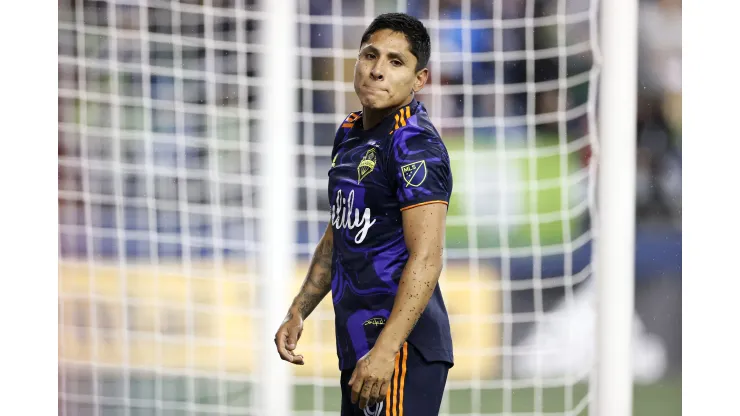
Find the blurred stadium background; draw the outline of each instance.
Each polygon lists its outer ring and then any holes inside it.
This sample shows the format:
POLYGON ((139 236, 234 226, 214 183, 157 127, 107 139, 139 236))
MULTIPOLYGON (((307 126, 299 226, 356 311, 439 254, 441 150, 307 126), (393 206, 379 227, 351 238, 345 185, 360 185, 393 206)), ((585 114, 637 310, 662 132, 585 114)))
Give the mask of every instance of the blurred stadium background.
MULTIPOLYGON (((59 0, 59 395, 61 415, 256 415, 258 367, 275 353, 259 349, 260 322, 265 319, 259 294, 266 283, 259 271, 261 209, 263 161, 260 126, 267 118, 260 104, 267 93, 259 66, 270 43, 261 35, 265 14, 256 0, 59 0)), ((404 10, 424 20, 433 39, 431 82, 421 96, 450 150, 456 180, 448 231, 448 265, 441 282, 453 323, 457 360, 443 404, 444 414, 586 414, 594 332, 591 275, 591 228, 588 199, 590 145, 594 111, 594 0, 513 0, 498 3, 478 0, 395 1, 297 0, 297 113, 284 115, 296 121, 297 203, 295 245, 297 268, 288 297, 305 273, 306 261, 326 225, 328 203, 325 185, 334 130, 346 114, 359 108, 350 81, 361 32, 376 14, 404 10)), ((635 321, 635 415, 681 415, 681 0, 644 0, 640 2, 637 176, 636 306, 635 321)), ((309 365, 293 370, 294 414, 337 414, 339 406, 331 304, 325 301, 309 320, 300 347, 309 365)))

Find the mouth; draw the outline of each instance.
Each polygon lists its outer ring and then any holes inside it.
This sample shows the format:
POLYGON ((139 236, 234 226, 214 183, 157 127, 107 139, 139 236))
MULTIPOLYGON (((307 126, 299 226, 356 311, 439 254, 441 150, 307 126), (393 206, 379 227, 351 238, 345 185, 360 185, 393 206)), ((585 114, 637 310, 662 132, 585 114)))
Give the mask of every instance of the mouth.
POLYGON ((372 93, 376 93, 385 92, 385 90, 381 88, 373 87, 365 85, 362 88, 368 92, 372 93))

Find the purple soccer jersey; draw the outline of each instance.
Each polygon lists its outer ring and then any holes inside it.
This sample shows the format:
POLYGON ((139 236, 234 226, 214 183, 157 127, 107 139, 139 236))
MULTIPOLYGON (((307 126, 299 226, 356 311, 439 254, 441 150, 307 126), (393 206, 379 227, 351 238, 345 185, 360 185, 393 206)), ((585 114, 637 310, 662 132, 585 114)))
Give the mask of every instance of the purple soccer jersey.
MULTIPOLYGON (((332 228, 334 239, 332 266, 332 293, 340 370, 354 368, 358 359, 372 348, 392 310, 400 279, 408 257, 402 226, 402 210, 429 203, 448 203, 452 189, 452 177, 448 152, 422 104, 414 100, 410 104, 401 108, 367 131, 363 130, 361 113, 351 113, 340 127, 335 138, 328 187, 332 228)), ((452 364, 453 356, 449 320, 440 289, 438 284, 429 302, 408 339, 428 361, 444 361, 452 364)))

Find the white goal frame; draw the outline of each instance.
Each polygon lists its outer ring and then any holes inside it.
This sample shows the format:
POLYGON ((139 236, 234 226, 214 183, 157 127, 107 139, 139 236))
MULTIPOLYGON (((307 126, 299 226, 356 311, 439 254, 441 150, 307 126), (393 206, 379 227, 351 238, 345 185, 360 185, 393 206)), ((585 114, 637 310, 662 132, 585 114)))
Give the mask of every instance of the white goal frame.
POLYGON ((600 61, 601 71, 599 94, 599 144, 595 159, 598 164, 598 209, 594 242, 597 291, 597 359, 595 394, 593 402, 594 414, 600 416, 627 416, 632 414, 632 322, 634 310, 635 209, 636 143, 638 0, 601 0, 601 57, 600 61))
POLYGON ((294 150, 297 145, 297 128, 292 117, 283 117, 294 112, 297 107, 296 80, 297 74, 296 65, 296 25, 284 23, 295 21, 296 0, 264 0, 261 5, 266 14, 263 32, 259 35, 267 46, 261 69, 264 75, 265 84, 260 98, 264 112, 259 140, 263 147, 261 164, 263 168, 260 183, 261 211, 272 214, 262 216, 265 220, 261 227, 260 239, 263 243, 260 258, 260 271, 264 288, 261 293, 260 303, 264 318, 259 329, 260 350, 265 354, 257 360, 259 364, 258 402, 259 414, 272 415, 290 415, 292 411, 291 369, 288 364, 277 359, 273 337, 286 313, 290 300, 286 297, 294 268, 294 227, 296 216, 295 197, 297 185, 294 150))

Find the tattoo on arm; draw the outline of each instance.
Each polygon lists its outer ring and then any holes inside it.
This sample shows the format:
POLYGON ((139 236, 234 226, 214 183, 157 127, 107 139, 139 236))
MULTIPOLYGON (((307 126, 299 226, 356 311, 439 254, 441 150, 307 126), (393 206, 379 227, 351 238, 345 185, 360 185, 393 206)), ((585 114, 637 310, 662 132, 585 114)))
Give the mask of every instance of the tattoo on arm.
POLYGON ((314 253, 309 269, 308 273, 298 294, 294 300, 291 309, 295 308, 300 315, 305 319, 316 307, 331 289, 331 268, 333 248, 333 241, 329 238, 322 238, 314 253))

